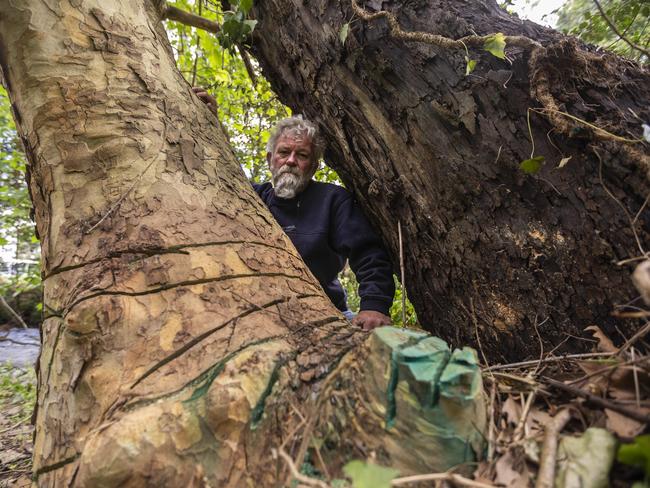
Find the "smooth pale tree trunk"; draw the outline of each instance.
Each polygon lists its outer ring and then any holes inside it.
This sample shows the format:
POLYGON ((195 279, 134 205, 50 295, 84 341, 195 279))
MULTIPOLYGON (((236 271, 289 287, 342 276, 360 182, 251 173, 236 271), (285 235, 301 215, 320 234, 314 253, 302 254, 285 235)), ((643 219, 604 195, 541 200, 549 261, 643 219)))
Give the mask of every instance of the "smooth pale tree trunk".
POLYGON ((404 474, 450 468, 439 460, 433 439, 443 439, 447 448, 480 453, 485 415, 478 370, 469 350, 444 358, 451 366, 434 378, 421 378, 409 362, 435 361, 440 347, 421 336, 386 328, 370 336, 347 324, 325 295, 244 177, 216 121, 178 73, 154 3, 130 0, 6 0, 0 13, 0 65, 29 163, 28 181, 42 248, 45 319, 42 328, 43 348, 39 362, 34 471, 37 486, 271 486, 284 483, 288 472, 283 461, 272 457, 272 448, 285 450, 300 460, 316 436, 330 472, 339 475, 341 466, 352 457, 375 456, 378 462, 398 467, 404 474), (471 429, 443 431, 435 427, 445 417, 447 429, 459 420, 471 420, 471 429), (448 381, 450 394, 436 387, 448 381))
POLYGON ((390 11, 403 31, 420 31, 455 39, 474 34, 524 35, 543 46, 533 57, 531 48, 505 46, 508 60, 500 60, 478 47, 452 48, 392 37, 386 18, 367 20, 353 9, 352 0, 266 0, 255 3, 254 14, 259 22, 253 35, 254 51, 279 98, 294 110, 320 123, 328 141, 327 162, 334 166, 388 243, 398 271, 398 221, 403 229, 406 285, 423 327, 456 344, 475 343, 478 332, 484 351, 493 361, 540 355, 540 334, 546 351, 568 339, 564 352, 589 347, 589 342, 571 340, 590 325, 599 325, 614 339, 620 338, 616 328, 628 336, 640 325, 638 320, 616 320, 610 315, 616 306, 632 301, 638 296, 628 276, 638 261, 619 266, 615 263, 650 252, 650 208, 636 216, 650 193, 647 143, 623 143, 559 113, 565 112, 627 139, 639 139, 643 122, 650 122, 650 75, 633 63, 584 46, 556 32, 506 14, 493 0, 358 2, 366 12, 390 11), (527 176, 518 166, 532 155, 547 159, 540 173, 527 176), (472 75, 465 76, 465 55, 478 62, 472 75), (564 157, 572 157, 562 169, 557 166, 564 157), (534 151, 529 134, 528 116, 534 142, 534 151), (547 110, 544 115, 527 109, 547 110))

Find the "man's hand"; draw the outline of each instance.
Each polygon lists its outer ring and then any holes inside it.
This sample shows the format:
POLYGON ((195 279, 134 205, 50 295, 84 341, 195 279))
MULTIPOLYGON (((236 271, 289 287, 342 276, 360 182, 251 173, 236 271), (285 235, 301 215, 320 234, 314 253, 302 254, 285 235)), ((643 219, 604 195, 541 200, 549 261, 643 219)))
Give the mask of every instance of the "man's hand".
POLYGON ((364 310, 366 311, 361 311, 355 316, 351 322, 352 324, 360 327, 364 330, 369 331, 381 326, 387 325, 391 325, 391 318, 379 312, 370 310, 364 310))
POLYGON ((192 91, 196 94, 199 99, 206 104, 210 111, 217 115, 217 103, 216 99, 212 96, 202 87, 196 86, 197 87, 192 87, 192 91))

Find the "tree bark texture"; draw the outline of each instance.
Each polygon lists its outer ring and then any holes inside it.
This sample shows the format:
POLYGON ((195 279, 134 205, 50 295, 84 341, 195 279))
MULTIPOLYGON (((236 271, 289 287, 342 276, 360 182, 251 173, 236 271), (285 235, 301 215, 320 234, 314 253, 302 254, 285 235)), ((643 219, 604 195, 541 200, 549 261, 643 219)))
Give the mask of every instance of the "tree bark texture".
POLYGON ((273 446, 300 458, 318 435, 321 452, 335 475, 347 459, 375 454, 379 462, 395 465, 405 474, 451 467, 432 454, 436 438, 472 459, 481 453, 485 410, 475 356, 468 350, 445 353, 426 336, 386 328, 370 337, 343 320, 244 177, 217 122, 177 71, 155 4, 145 1, 7 0, 0 13, 0 64, 28 161, 28 179, 42 251, 45 318, 42 327, 42 352, 39 360, 34 471, 37 486, 272 486, 286 481, 286 467, 271 455, 273 446), (430 361, 437 374, 423 378, 416 366, 430 361), (439 429, 441 417, 448 427, 470 418, 473 428, 439 429), (420 455, 407 454, 416 445, 420 455))
POLYGON ((637 215, 649 194, 647 143, 623 142, 560 113, 570 114, 625 139, 639 139, 642 121, 649 121, 650 75, 633 63, 587 47, 554 31, 506 14, 492 1, 364 1, 359 7, 371 14, 383 9, 392 13, 403 31, 420 31, 455 39, 474 34, 524 35, 544 46, 536 50, 505 46, 508 59, 502 61, 476 46, 466 50, 404 40, 392 35, 386 18, 367 20, 353 10, 352 0, 304 2, 293 0, 257 1, 253 12, 259 22, 253 35, 254 51, 282 102, 320 123, 330 146, 325 155, 377 226, 398 264, 398 221, 403 229, 407 288, 423 327, 455 344, 476 343, 477 333, 490 360, 500 360, 540 355, 537 331, 544 339, 545 351, 569 338, 568 347, 575 350, 589 344, 567 337, 580 335, 585 326, 596 324, 616 338, 615 325, 627 335, 639 325, 634 321, 614 321, 610 315, 614 308, 637 297, 629 278, 632 264, 617 266, 618 261, 639 256, 648 251, 649 208, 637 215), (533 156, 545 156, 546 162, 538 174, 526 175, 518 165, 533 156), (465 55, 479 62, 471 75, 465 76, 465 55), (347 25, 350 31, 342 43, 341 30, 347 25), (558 167, 563 157, 572 157, 566 165, 558 167))

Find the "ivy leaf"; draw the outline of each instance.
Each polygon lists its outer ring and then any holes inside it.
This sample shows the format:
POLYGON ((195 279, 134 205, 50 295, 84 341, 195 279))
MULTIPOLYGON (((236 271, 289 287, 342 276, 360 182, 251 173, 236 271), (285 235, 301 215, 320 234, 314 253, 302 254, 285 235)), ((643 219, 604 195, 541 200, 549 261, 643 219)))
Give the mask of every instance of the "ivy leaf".
POLYGON ((544 156, 537 156, 530 159, 525 160, 520 163, 519 168, 525 173, 531 175, 536 174, 540 169, 545 160, 544 156))
POLYGON ((468 74, 472 73, 476 66, 477 62, 478 61, 470 59, 468 56, 465 56, 466 64, 466 69, 465 76, 470 75, 468 74))
POLYGON ((488 37, 484 44, 483 49, 489 52, 496 57, 501 59, 505 59, 505 53, 504 51, 506 43, 505 42, 505 37, 503 33, 497 33, 488 37))
POLYGON ((247 25, 247 29, 244 29, 247 31, 246 34, 250 34, 254 29, 256 25, 259 22, 256 20, 246 20, 243 22, 246 27, 247 25))
POLYGON ((349 31, 349 23, 345 23, 341 28, 339 32, 339 40, 340 38, 342 44, 345 44, 349 31))
POLYGON ((560 161, 558 167, 559 168, 563 168, 569 161, 572 157, 573 156, 568 156, 570 157, 563 157, 560 161))
POLYGON ((622 444, 619 448, 617 455, 617 460, 622 463, 627 465, 636 466, 644 468, 647 477, 650 473, 650 435, 641 435, 636 437, 632 443, 626 444, 622 444))
POLYGON ((243 13, 245 16, 253 6, 253 0, 239 0, 239 8, 243 13))
POLYGON ((399 474, 398 470, 360 461, 361 460, 355 460, 346 464, 343 469, 344 473, 351 479, 353 488, 390 488, 391 484, 391 480, 395 478, 399 474))

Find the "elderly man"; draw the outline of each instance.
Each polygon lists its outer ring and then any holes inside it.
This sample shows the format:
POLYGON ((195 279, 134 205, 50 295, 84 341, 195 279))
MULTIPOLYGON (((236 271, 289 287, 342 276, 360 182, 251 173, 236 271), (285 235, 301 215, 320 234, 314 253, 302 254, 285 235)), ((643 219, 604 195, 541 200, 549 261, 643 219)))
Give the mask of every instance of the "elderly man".
MULTIPOLYGON (((292 241, 303 259, 331 300, 353 323, 367 330, 390 323, 388 313, 394 294, 394 286, 390 261, 378 237, 369 224, 350 193, 340 186, 313 181, 312 177, 317 169, 322 150, 317 128, 313 123, 300 117, 291 117, 281 121, 275 126, 267 145, 267 160, 272 176, 272 183, 253 184, 256 191, 292 241), (337 277, 345 264, 347 259, 359 283, 360 311, 354 318, 347 306, 345 293, 337 277)), ((215 100, 202 89, 194 88, 195 93, 210 106, 215 100)))

